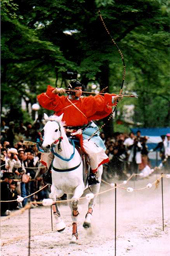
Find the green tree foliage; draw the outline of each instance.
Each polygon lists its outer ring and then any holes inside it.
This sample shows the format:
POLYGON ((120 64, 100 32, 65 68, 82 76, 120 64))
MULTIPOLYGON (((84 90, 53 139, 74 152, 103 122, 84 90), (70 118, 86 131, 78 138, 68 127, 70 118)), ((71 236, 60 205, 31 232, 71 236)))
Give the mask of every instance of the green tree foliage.
MULTIPOLYGON (((86 85, 90 82, 100 83, 101 89, 108 86, 108 92, 119 93, 122 77, 123 69, 119 53, 108 36, 99 18, 98 12, 99 8, 112 36, 123 53, 126 64, 126 81, 124 87, 125 92, 135 91, 139 94, 139 99, 124 99, 119 103, 118 108, 119 112, 123 114, 123 105, 128 104, 135 104, 134 122, 140 122, 146 127, 170 126, 170 112, 169 73, 169 18, 170 6, 168 1, 154 0, 95 0, 60 0, 54 1, 46 0, 42 1, 38 0, 4 0, 2 3, 2 105, 7 108, 12 108, 15 104, 19 104, 21 97, 28 103, 35 103, 37 94, 45 90, 48 83, 54 85, 63 86, 64 78, 64 72, 68 70, 78 71, 81 75, 80 79, 86 85)), ((112 131, 112 126, 110 122, 110 128, 112 131)))

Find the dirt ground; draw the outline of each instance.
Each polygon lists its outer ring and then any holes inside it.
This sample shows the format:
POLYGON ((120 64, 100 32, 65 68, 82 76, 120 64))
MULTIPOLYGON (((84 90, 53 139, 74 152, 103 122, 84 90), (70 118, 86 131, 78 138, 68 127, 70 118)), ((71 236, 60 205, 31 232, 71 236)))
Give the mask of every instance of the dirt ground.
MULTIPOLYGON (((147 189, 147 185, 157 180, 161 175, 152 174, 149 178, 132 180, 117 189, 117 208, 116 251, 115 248, 115 190, 108 191, 112 187, 102 182, 101 191, 106 191, 98 196, 92 220, 92 227, 86 231, 82 226, 87 207, 87 199, 80 200, 79 209, 80 213, 78 223, 79 241, 75 244, 70 244, 72 230, 70 210, 66 202, 59 205, 60 210, 67 226, 65 230, 60 233, 56 232, 55 225, 55 220, 53 220, 53 230, 52 232, 51 211, 50 207, 45 207, 41 206, 31 209, 31 230, 30 251, 28 248, 28 225, 28 209, 21 214, 16 215, 9 218, 1 217, 1 256, 9 256, 13 255, 18 256, 32 255, 37 256, 53 255, 58 256, 92 256, 125 256, 166 256, 170 255, 170 179, 164 176, 163 181, 164 223, 162 219, 162 204, 161 181, 156 189, 155 185, 147 189), (127 192, 128 187, 134 188, 133 192, 127 192)), ((123 182, 115 179, 110 181, 119 184, 123 182)))

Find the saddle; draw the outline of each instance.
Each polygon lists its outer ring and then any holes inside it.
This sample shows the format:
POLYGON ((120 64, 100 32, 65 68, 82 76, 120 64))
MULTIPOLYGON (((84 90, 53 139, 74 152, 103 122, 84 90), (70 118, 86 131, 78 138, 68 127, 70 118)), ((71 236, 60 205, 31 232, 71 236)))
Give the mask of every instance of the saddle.
POLYGON ((90 166, 90 162, 89 157, 85 151, 83 145, 83 141, 82 130, 80 129, 76 131, 75 132, 71 130, 71 134, 70 131, 66 130, 67 137, 68 136, 73 143, 74 141, 75 146, 79 153, 82 159, 83 165, 83 180, 86 187, 87 183, 89 185, 94 185, 100 182, 96 179, 96 178, 95 174, 90 171, 91 170, 90 166))
POLYGON ((87 185, 89 174, 90 176, 90 164, 89 157, 86 153, 83 146, 83 140, 82 131, 79 129, 78 131, 68 130, 67 128, 66 133, 71 142, 75 144, 75 147, 80 155, 82 159, 83 165, 83 179, 85 186, 87 185))

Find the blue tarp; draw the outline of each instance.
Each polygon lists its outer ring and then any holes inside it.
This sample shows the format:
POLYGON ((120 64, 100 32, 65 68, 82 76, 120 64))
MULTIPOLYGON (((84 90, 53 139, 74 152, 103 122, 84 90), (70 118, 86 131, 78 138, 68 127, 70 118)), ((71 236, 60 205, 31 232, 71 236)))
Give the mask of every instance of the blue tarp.
POLYGON ((168 128, 139 128, 141 129, 137 128, 132 128, 131 130, 135 135, 139 129, 140 133, 141 131, 141 136, 144 137, 142 136, 147 136, 148 138, 147 142, 149 149, 154 148, 157 144, 158 143, 161 141, 161 137, 159 136, 163 135, 167 135, 165 134, 170 133, 170 127, 168 128))
POLYGON ((131 129, 133 133, 134 131, 135 135, 137 131, 140 130, 141 134, 141 136, 149 136, 147 137, 152 136, 158 136, 156 137, 163 135, 167 135, 165 134, 170 133, 170 127, 168 128, 133 128, 131 129))

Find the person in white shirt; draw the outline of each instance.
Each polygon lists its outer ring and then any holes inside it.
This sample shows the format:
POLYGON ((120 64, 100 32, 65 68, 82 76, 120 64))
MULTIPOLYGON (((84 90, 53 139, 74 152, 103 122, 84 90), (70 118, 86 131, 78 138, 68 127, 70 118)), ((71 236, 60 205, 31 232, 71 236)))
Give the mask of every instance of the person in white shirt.
POLYGON ((123 144, 124 144, 127 154, 127 161, 126 168, 127 172, 130 172, 131 174, 130 167, 130 163, 129 158, 131 151, 130 147, 131 149, 131 147, 134 143, 135 136, 133 132, 130 132, 129 135, 129 137, 125 139, 123 144))
POLYGON ((19 161, 17 154, 18 156, 18 152, 17 149, 13 148, 9 148, 7 152, 8 158, 6 158, 5 164, 5 168, 6 168, 8 172, 12 173, 14 170, 14 168, 18 168, 22 166, 21 165, 20 160, 19 161))

